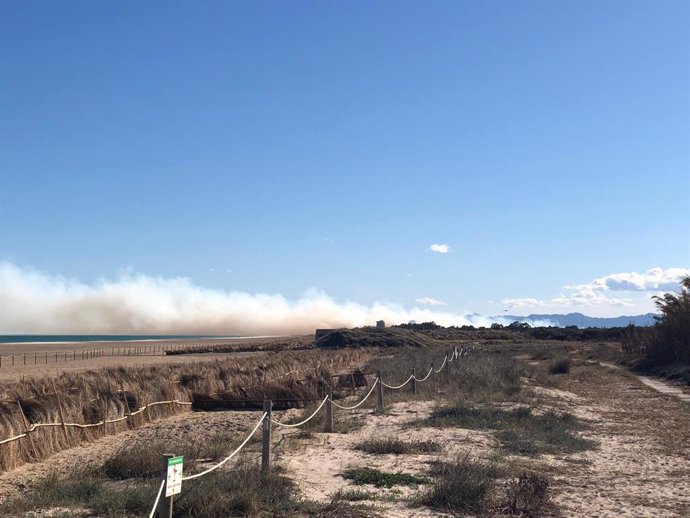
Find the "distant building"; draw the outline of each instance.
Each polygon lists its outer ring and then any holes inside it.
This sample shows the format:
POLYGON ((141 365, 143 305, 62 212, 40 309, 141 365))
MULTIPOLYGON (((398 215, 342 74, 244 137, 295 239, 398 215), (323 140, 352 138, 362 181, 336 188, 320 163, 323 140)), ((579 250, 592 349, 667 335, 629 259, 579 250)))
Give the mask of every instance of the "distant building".
POLYGON ((376 328, 385 328, 385 322, 382 320, 380 320, 376 322, 376 328))

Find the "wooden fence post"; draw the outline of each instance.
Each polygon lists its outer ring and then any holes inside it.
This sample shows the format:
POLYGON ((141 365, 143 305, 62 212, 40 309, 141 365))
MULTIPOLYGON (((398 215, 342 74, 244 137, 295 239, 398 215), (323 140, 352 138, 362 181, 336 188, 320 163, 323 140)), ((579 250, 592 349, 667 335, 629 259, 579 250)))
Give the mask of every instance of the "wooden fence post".
POLYGON ((173 514, 173 496, 167 497, 165 496, 167 488, 167 480, 168 460, 176 455, 164 452, 161 458, 161 463, 162 471, 161 475, 164 486, 161 495, 161 500, 160 498, 158 517, 161 518, 172 518, 173 514))
POLYGON ((107 412, 108 408, 107 404, 107 400, 105 397, 103 400, 103 429, 102 429, 104 438, 107 434, 107 430, 106 428, 107 422, 107 412))
POLYGON ((379 370, 375 373, 377 374, 378 382, 376 390, 377 397, 377 401, 376 405, 377 407, 377 411, 381 412, 384 410, 383 393, 383 388, 381 375, 381 371, 379 370))
POLYGON ((417 385, 415 377, 415 367, 411 368, 411 375, 412 377, 411 382, 411 386, 412 394, 415 395, 417 394, 417 385))
POLYGON ((39 459, 38 453, 36 449, 35 445, 31 436, 31 432, 25 415, 23 409, 19 400, 17 400, 17 405, 18 405, 24 426, 26 436, 30 443, 35 460, 39 459))
POLYGON ((131 411, 128 399, 124 388, 124 384, 122 382, 121 384, 121 388, 122 396, 123 398, 127 409, 126 414, 127 417, 126 422, 129 428, 133 428, 134 426, 131 417, 131 411))
POLYGON ((61 422, 61 426, 65 440, 69 441, 66 428, 65 420, 61 403, 61 399, 57 391, 56 386, 53 379, 51 379, 51 382, 54 393, 55 393, 58 405, 58 411, 61 422))
POLYGON ((270 475, 271 436, 272 400, 264 400, 263 406, 263 410, 266 415, 262 424, 262 453, 261 472, 264 477, 270 475))
POLYGON ((328 398, 326 402, 326 405, 324 417, 324 433, 333 433, 333 418, 332 391, 332 387, 328 386, 328 398))

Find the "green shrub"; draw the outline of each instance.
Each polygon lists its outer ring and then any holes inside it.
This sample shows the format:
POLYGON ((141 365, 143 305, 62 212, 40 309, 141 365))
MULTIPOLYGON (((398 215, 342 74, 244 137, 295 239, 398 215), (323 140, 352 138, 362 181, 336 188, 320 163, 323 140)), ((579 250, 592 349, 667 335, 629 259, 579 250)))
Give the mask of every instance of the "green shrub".
POLYGON ((425 454, 436 453, 442 450, 441 445, 433 441, 405 441, 395 438, 387 438, 385 439, 368 439, 356 445, 355 449, 371 454, 393 454, 397 455, 406 454, 425 454))
POLYGON ((424 425, 439 427, 455 426, 472 429, 488 429, 497 431, 497 437, 509 452, 521 455, 533 456, 543 453, 572 453, 594 448, 593 442, 573 434, 572 431, 582 427, 581 423, 570 414, 557 414, 551 411, 541 415, 533 414, 529 407, 520 407, 510 410, 488 407, 471 407, 456 403, 457 404, 435 410, 430 417, 417 423, 424 425))
POLYGON ((492 463, 475 459, 466 455, 457 458, 450 462, 436 464, 430 474, 436 479, 432 487, 422 496, 421 503, 431 508, 447 511, 478 512, 485 511, 490 505, 490 495, 496 489, 497 479, 501 473, 497 466, 492 463))
POLYGON ((376 487, 383 487, 390 488, 396 485, 414 486, 427 483, 427 478, 407 473, 398 472, 396 473, 386 472, 370 468, 354 468, 345 471, 342 475, 345 478, 351 480, 354 484, 359 485, 370 484, 376 487))
POLYGON ((570 371, 571 361, 569 357, 560 357, 552 361, 549 367, 549 372, 552 374, 565 374, 570 371))

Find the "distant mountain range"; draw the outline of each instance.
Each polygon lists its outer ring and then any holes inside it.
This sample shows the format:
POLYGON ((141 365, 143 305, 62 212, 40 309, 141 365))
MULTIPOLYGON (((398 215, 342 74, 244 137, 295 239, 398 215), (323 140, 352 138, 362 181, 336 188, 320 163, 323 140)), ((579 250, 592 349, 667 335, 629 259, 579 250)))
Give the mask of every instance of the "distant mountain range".
POLYGON ((567 314, 531 314, 527 316, 503 315, 494 318, 502 318, 511 321, 527 322, 534 326, 534 322, 540 322, 548 321, 554 326, 559 327, 576 326, 579 328, 598 327, 602 328, 617 327, 624 327, 632 323, 636 326, 650 326, 655 324, 655 314, 649 313, 641 315, 612 317, 607 318, 597 317, 590 317, 580 313, 571 313, 567 314))

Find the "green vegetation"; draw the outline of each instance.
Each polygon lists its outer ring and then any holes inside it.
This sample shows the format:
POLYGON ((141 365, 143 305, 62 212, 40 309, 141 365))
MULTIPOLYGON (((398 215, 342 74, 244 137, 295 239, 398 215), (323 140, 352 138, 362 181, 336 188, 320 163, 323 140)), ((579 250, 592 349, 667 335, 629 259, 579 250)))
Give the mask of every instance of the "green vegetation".
POLYGON ((353 489, 354 490, 349 490, 339 493, 339 498, 346 501, 360 501, 371 500, 376 496, 368 492, 363 490, 353 489))
MULTIPOLYGON (((282 474, 279 467, 275 467, 270 477, 263 477, 255 462, 244 462, 227 471, 219 471, 186 484, 181 495, 175 499, 174 518, 211 518, 277 516, 331 518, 365 518, 377 515, 369 509, 349 504, 339 495, 328 503, 324 504, 296 498, 293 482, 282 474)), ((73 517, 88 515, 104 518, 118 518, 134 516, 148 516, 158 488, 158 479, 144 480, 140 479, 118 482, 107 479, 100 470, 88 471, 81 470, 65 475, 52 474, 39 482, 26 494, 7 499, 0 504, 0 516, 22 516, 32 511, 41 513, 51 509, 50 516, 73 517), (55 515, 55 509, 64 508, 64 512, 55 515)), ((351 501, 358 499, 350 494, 351 501)))
POLYGON ((505 449, 511 453, 528 456, 534 456, 544 453, 573 453, 594 448, 593 442, 575 435, 571 432, 582 427, 576 418, 569 414, 557 414, 551 411, 541 415, 533 414, 530 407, 521 407, 511 410, 488 407, 473 408, 456 402, 456 404, 438 409, 429 418, 418 423, 426 426, 445 427, 455 426, 472 429, 485 429, 497 431, 497 437, 505 449))
MULTIPOLYGON (((111 518, 134 514, 142 514, 149 511, 156 494, 158 484, 154 481, 139 482, 116 486, 110 483, 97 472, 79 471, 64 477, 52 473, 34 485, 28 494, 5 499, 0 505, 0 516, 22 516, 25 512, 64 507, 74 511, 75 516, 81 511, 88 509, 98 516, 111 518)), ((73 516, 70 512, 64 516, 73 516)))
POLYGON ((441 445, 433 441, 404 441, 400 439, 394 438, 376 439, 372 438, 355 445, 355 449, 371 454, 393 454, 397 455, 408 454, 427 454, 436 453, 442 450, 441 445))
POLYGON ((665 376, 669 378, 682 380, 690 385, 690 277, 686 277, 681 280, 680 293, 667 293, 662 296, 653 297, 660 314, 657 325, 651 328, 639 328, 631 326, 627 329, 623 341, 623 350, 636 360, 633 366, 639 371, 665 376))
POLYGON ((469 511, 480 512, 489 506, 490 493, 495 489, 497 480, 502 473, 496 464, 489 462, 478 460, 466 455, 455 459, 451 462, 435 464, 430 473, 435 480, 434 484, 421 498, 421 503, 435 509, 458 511, 469 511))
MULTIPOLYGON (((185 457, 185 472, 195 472, 199 458, 208 461, 216 461, 227 455, 239 445, 243 438, 229 433, 219 433, 203 440, 166 442, 158 440, 152 442, 128 444, 116 451, 104 464, 101 470, 104 476, 116 480, 124 480, 136 478, 159 478, 161 470, 161 457, 163 453, 172 452, 185 457)), ((256 443, 260 439, 255 435, 249 444, 256 443)))
POLYGON ((681 283, 681 289, 678 294, 668 293, 662 296, 653 297, 660 314, 657 324, 653 329, 643 329, 630 327, 624 341, 624 350, 633 353, 641 353, 653 363, 663 365, 674 363, 690 364, 690 277, 685 277, 681 283))
POLYGON ((438 463, 432 467, 430 474, 434 479, 433 485, 420 496, 419 503, 431 508, 450 513, 503 514, 507 511, 514 515, 539 516, 548 503, 548 479, 541 475, 524 472, 512 477, 500 466, 494 462, 477 459, 465 454, 448 462, 438 463))
POLYGON ((425 477, 418 476, 413 474, 399 472, 395 473, 381 471, 376 469, 368 468, 354 468, 345 471, 342 475, 345 478, 351 480, 354 484, 359 485, 369 484, 378 487, 383 487, 390 488, 397 485, 410 486, 415 486, 428 483, 429 479, 425 477))

